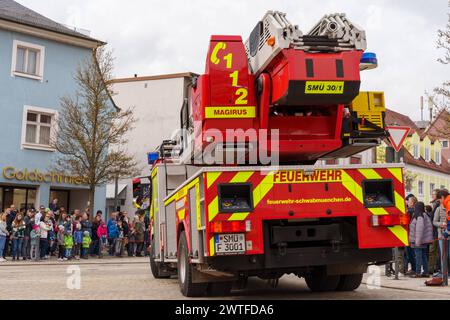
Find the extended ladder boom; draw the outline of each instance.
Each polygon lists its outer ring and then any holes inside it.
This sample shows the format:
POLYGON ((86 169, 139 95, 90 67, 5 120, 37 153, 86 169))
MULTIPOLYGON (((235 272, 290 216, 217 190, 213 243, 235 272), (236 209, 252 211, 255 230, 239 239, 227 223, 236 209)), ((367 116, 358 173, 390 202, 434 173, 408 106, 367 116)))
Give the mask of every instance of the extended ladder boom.
POLYGON ((325 15, 312 29, 308 34, 304 35, 298 27, 287 20, 286 14, 278 11, 268 11, 260 22, 256 26, 245 43, 246 52, 252 72, 258 76, 278 54, 283 49, 293 48, 307 52, 335 52, 351 50, 360 50, 364 51, 366 48, 366 42, 365 31, 348 20, 344 14, 340 13, 325 15))

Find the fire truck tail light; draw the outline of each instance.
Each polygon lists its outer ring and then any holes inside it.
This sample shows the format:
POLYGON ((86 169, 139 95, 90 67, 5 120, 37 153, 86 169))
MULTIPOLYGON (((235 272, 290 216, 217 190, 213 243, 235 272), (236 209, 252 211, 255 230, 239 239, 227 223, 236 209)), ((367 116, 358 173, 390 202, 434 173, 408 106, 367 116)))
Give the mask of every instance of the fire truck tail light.
POLYGON ((251 226, 250 221, 213 221, 215 222, 211 222, 210 226, 211 232, 216 233, 228 233, 247 232, 251 231, 251 226))
POLYGON ((379 226, 387 226, 404 225, 408 225, 409 223, 409 219, 408 215, 404 214, 400 215, 384 215, 372 216, 372 226, 376 227, 379 226))

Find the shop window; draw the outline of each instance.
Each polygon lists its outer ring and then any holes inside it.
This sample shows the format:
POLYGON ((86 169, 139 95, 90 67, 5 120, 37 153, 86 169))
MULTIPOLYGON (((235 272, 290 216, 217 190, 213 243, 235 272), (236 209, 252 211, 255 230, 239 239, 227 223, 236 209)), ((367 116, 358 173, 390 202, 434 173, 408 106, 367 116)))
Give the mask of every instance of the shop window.
POLYGON ((24 111, 22 147, 27 148, 39 149, 52 151, 51 142, 56 114, 56 110, 40 108, 25 106, 24 111))
POLYGON ((37 80, 43 80, 44 63, 45 49, 43 46, 38 45, 21 41, 14 40, 13 44, 12 65, 12 76, 17 76, 29 78, 37 80))

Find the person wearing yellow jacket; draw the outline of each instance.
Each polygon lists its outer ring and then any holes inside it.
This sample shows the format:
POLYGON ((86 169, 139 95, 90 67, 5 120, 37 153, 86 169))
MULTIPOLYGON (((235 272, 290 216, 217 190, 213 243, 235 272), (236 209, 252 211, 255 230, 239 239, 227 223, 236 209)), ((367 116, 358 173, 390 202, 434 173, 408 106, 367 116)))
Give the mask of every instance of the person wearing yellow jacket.
POLYGON ((88 254, 90 245, 92 241, 90 235, 89 231, 84 231, 83 236, 82 243, 81 258, 84 259, 88 259, 88 254))
POLYGON ((67 232, 66 230, 64 237, 64 241, 65 255, 63 259, 65 261, 71 259, 72 255, 72 250, 74 243, 72 234, 69 229, 67 232))

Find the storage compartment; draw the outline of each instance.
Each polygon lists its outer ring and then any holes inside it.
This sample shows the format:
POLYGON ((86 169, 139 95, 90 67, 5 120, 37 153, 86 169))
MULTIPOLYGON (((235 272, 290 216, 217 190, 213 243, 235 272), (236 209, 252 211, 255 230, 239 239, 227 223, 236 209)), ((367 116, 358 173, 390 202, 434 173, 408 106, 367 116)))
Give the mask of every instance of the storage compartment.
POLYGON ((390 207, 395 205, 394 200, 393 181, 390 179, 379 179, 375 180, 363 180, 363 191, 364 203, 365 207, 369 208, 376 207, 390 207))
POLYGON ((223 213, 234 212, 247 212, 253 210, 252 187, 252 183, 230 183, 228 184, 219 184, 218 187, 219 212, 225 212, 223 213))

